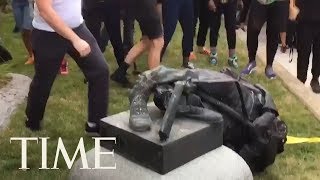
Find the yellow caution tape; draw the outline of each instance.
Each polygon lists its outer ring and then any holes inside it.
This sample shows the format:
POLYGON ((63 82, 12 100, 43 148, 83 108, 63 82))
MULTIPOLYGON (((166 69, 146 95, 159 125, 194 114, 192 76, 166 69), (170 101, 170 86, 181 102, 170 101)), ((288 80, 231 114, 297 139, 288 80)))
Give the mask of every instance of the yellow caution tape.
POLYGON ((287 136, 287 140, 286 144, 292 144, 307 143, 320 143, 320 139, 319 137, 305 138, 297 137, 287 136))

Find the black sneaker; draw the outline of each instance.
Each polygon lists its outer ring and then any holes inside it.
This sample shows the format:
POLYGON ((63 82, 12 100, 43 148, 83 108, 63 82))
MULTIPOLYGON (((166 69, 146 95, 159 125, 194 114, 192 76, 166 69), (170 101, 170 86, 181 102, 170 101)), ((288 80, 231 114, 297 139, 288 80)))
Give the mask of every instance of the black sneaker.
POLYGON ((99 133, 100 135, 99 130, 99 126, 97 124, 91 123, 86 122, 85 124, 85 128, 86 134, 89 136, 93 136, 91 137, 96 136, 100 136, 99 133))
POLYGON ((32 122, 27 119, 26 118, 25 125, 26 127, 32 131, 40 131, 41 130, 40 123, 41 122, 35 123, 37 122, 32 122))
POLYGON ((118 83, 124 87, 132 87, 132 85, 128 79, 127 78, 127 77, 121 74, 120 73, 119 71, 115 71, 111 76, 111 79, 117 83, 118 83))
POLYGON ((311 87, 313 92, 317 94, 319 94, 320 92, 320 85, 318 79, 312 79, 310 85, 311 87))

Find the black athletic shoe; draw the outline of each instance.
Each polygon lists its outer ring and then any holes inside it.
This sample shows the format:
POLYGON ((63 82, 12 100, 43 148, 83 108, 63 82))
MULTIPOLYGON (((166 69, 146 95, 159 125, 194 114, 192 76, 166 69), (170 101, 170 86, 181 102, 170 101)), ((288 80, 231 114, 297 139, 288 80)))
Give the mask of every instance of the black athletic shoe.
POLYGON ((132 88, 131 87, 133 86, 130 82, 125 75, 120 74, 120 72, 118 71, 116 71, 111 75, 111 79, 117 83, 118 83, 124 87, 132 88))
POLYGON ((93 124, 89 123, 92 125, 90 125, 87 123, 85 123, 85 130, 87 135, 90 136, 100 136, 99 130, 99 126, 96 126, 98 125, 91 123, 93 124))
POLYGON ((30 120, 26 119, 25 124, 26 127, 32 131, 40 131, 41 130, 40 123, 40 122, 37 123, 29 121, 30 120))
POLYGON ((312 79, 310 85, 311 87, 313 92, 317 94, 319 94, 320 92, 320 85, 318 79, 312 79))

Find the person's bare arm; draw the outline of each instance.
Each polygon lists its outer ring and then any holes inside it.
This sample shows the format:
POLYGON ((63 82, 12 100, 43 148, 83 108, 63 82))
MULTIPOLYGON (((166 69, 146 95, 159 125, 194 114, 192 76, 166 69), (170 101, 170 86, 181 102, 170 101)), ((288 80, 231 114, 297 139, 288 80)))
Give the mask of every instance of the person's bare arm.
POLYGON ((36 0, 36 2, 40 15, 55 31, 57 33, 66 39, 68 39, 73 44, 74 48, 78 51, 81 56, 85 56, 89 54, 91 50, 89 44, 80 38, 72 29, 68 27, 64 21, 58 15, 55 11, 52 6, 52 0, 36 0))
POLYGON ((289 11, 289 19, 293 21, 296 20, 297 17, 300 11, 297 7, 296 4, 296 0, 290 0, 289 11))

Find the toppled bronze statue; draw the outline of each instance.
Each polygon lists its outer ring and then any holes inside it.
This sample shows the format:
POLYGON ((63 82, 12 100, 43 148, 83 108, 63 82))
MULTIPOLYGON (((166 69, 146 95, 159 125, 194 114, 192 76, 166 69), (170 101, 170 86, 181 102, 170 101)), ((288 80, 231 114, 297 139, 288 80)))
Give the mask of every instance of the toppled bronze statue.
POLYGON ((180 70, 168 68, 162 66, 154 70, 143 73, 137 83, 131 91, 129 99, 130 101, 130 117, 129 122, 130 128, 136 131, 146 131, 150 130, 152 123, 147 107, 147 103, 150 96, 154 93, 154 102, 159 109, 165 112, 159 135, 161 141, 165 141, 169 137, 172 125, 176 117, 181 116, 203 121, 210 123, 216 121, 223 119, 224 125, 224 144, 238 153, 248 164, 253 172, 263 171, 268 165, 273 163, 277 154, 283 152, 287 133, 287 127, 285 123, 278 118, 279 114, 271 96, 264 88, 259 85, 253 85, 240 77, 235 73, 228 69, 221 72, 212 71, 203 69, 186 70, 180 70))

